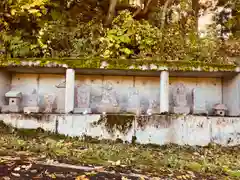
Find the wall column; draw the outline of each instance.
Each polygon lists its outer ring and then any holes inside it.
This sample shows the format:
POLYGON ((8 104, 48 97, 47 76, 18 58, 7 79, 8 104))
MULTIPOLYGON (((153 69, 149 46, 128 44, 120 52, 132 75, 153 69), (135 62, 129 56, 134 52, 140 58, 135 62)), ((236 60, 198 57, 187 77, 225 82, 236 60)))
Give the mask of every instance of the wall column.
POLYGON ((10 92, 11 86, 11 77, 10 73, 4 71, 0 71, 0 109, 1 111, 1 107, 4 105, 8 104, 8 101, 7 103, 5 99, 5 95, 9 90, 10 92))
POLYGON ((169 112, 169 72, 165 70, 163 71, 161 71, 160 76, 160 113, 164 113, 169 112))
POLYGON ((65 113, 69 113, 73 112, 74 108, 74 100, 75 92, 74 94, 75 86, 75 70, 73 69, 67 69, 66 72, 66 81, 65 98, 65 113))
POLYGON ((222 83, 223 89, 223 101, 222 103, 226 105, 228 109, 228 114, 226 115, 233 116, 239 116, 240 114, 240 76, 239 72, 236 76, 232 77, 227 77, 223 78, 223 85, 222 83))

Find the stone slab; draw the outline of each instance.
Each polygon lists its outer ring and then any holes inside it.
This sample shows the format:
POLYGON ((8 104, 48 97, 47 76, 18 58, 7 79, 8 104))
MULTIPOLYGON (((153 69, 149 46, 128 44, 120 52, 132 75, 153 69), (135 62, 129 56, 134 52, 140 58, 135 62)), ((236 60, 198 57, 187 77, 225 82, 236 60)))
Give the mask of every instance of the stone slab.
POLYGON ((120 107, 115 107, 111 104, 102 104, 104 105, 101 104, 97 106, 97 108, 98 112, 103 113, 105 112, 106 114, 106 112, 111 113, 119 113, 121 109, 120 107))
POLYGON ((79 113, 88 114, 92 113, 91 110, 91 108, 74 108, 74 113, 79 113))
POLYGON ((39 113, 40 111, 40 107, 36 106, 37 107, 24 107, 23 111, 25 112, 23 113, 39 113))
POLYGON ((173 113, 178 114, 189 114, 190 112, 190 108, 188 107, 173 107, 173 113))
POLYGON ((199 115, 204 114, 208 114, 208 111, 206 105, 207 104, 205 100, 206 99, 202 97, 205 95, 201 93, 204 92, 204 91, 199 88, 195 88, 197 89, 193 89, 193 109, 192 107, 193 114, 199 115))
POLYGON ((202 107, 199 107, 193 106, 193 114, 198 115, 203 115, 208 114, 208 112, 206 108, 204 107, 200 108, 202 107))
POLYGON ((3 106, 2 107, 2 112, 5 113, 17 113, 21 112, 22 109, 18 106, 16 105, 5 105, 3 106))
POLYGON ((5 97, 10 98, 22 98, 22 93, 17 91, 10 91, 6 93, 5 96, 5 97))

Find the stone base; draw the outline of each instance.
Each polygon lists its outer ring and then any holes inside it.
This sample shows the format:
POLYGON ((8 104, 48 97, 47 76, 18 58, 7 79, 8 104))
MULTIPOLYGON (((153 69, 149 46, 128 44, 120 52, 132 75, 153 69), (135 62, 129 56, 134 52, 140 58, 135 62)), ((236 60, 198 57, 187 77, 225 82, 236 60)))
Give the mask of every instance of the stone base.
POLYGON ((74 108, 74 111, 72 112, 77 113, 83 113, 86 114, 84 113, 88 114, 92 113, 91 110, 91 108, 74 108))
POLYGON ((203 108, 199 108, 193 107, 193 114, 198 115, 207 115, 208 113, 207 109, 203 108))
POLYGON ((21 112, 21 108, 19 106, 15 105, 5 105, 3 106, 2 107, 2 112, 5 113, 17 113, 21 112))
POLYGON ((141 109, 139 108, 140 109, 134 108, 127 108, 126 112, 127 111, 129 113, 133 113, 137 115, 140 115, 141 113, 141 109))
POLYGON ((121 109, 121 108, 117 106, 118 107, 115 107, 111 105, 107 105, 109 104, 105 105, 98 105, 97 107, 97 111, 101 113, 105 112, 108 113, 119 113, 121 109))
POLYGON ((39 113, 40 111, 40 107, 36 106, 37 107, 24 107, 23 111, 25 111, 23 112, 28 114, 31 113, 39 113))
POLYGON ((173 113, 178 114, 189 114, 190 112, 190 107, 173 107, 173 113))

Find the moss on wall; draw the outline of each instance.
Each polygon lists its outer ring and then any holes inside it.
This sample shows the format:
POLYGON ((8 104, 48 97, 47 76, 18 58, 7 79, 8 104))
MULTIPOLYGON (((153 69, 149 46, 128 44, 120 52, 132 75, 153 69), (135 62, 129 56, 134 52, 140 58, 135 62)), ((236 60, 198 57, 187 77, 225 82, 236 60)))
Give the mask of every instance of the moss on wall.
POLYGON ((236 71, 237 66, 234 64, 210 64, 197 61, 161 61, 157 60, 139 59, 110 59, 88 58, 77 59, 65 58, 60 59, 46 58, 33 58, 29 59, 0 59, 0 67, 15 66, 41 67, 52 67, 75 68, 79 68, 108 69, 131 70, 156 71, 168 69, 170 71, 204 71, 208 72, 221 71, 236 71))

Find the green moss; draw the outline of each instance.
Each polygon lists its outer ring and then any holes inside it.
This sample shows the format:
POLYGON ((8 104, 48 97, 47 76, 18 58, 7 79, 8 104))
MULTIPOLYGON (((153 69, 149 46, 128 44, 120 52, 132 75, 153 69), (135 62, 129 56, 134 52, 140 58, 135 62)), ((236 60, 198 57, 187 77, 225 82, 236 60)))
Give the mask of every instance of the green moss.
POLYGON ((61 58, 57 59, 51 58, 29 58, 25 59, 0 59, 0 67, 15 66, 30 66, 22 63, 25 62, 32 62, 33 66, 44 67, 60 67, 81 68, 87 68, 96 69, 101 68, 103 69, 134 70, 155 71, 160 70, 167 69, 171 71, 204 71, 208 72, 221 71, 235 71, 236 65, 234 64, 216 64, 204 63, 200 61, 164 61, 160 60, 140 59, 112 59, 90 58, 81 58, 77 59, 67 58, 61 58), (105 67, 101 67, 104 63, 105 67))
POLYGON ((199 172, 201 172, 202 168, 202 165, 196 162, 189 162, 189 164, 187 164, 187 168, 192 171, 199 172))
POLYGON ((133 123, 135 119, 135 117, 131 115, 130 116, 118 115, 102 115, 98 121, 92 123, 92 126, 95 127, 103 125, 110 134, 113 135, 118 131, 124 134, 127 134, 132 127, 133 127, 133 123))

